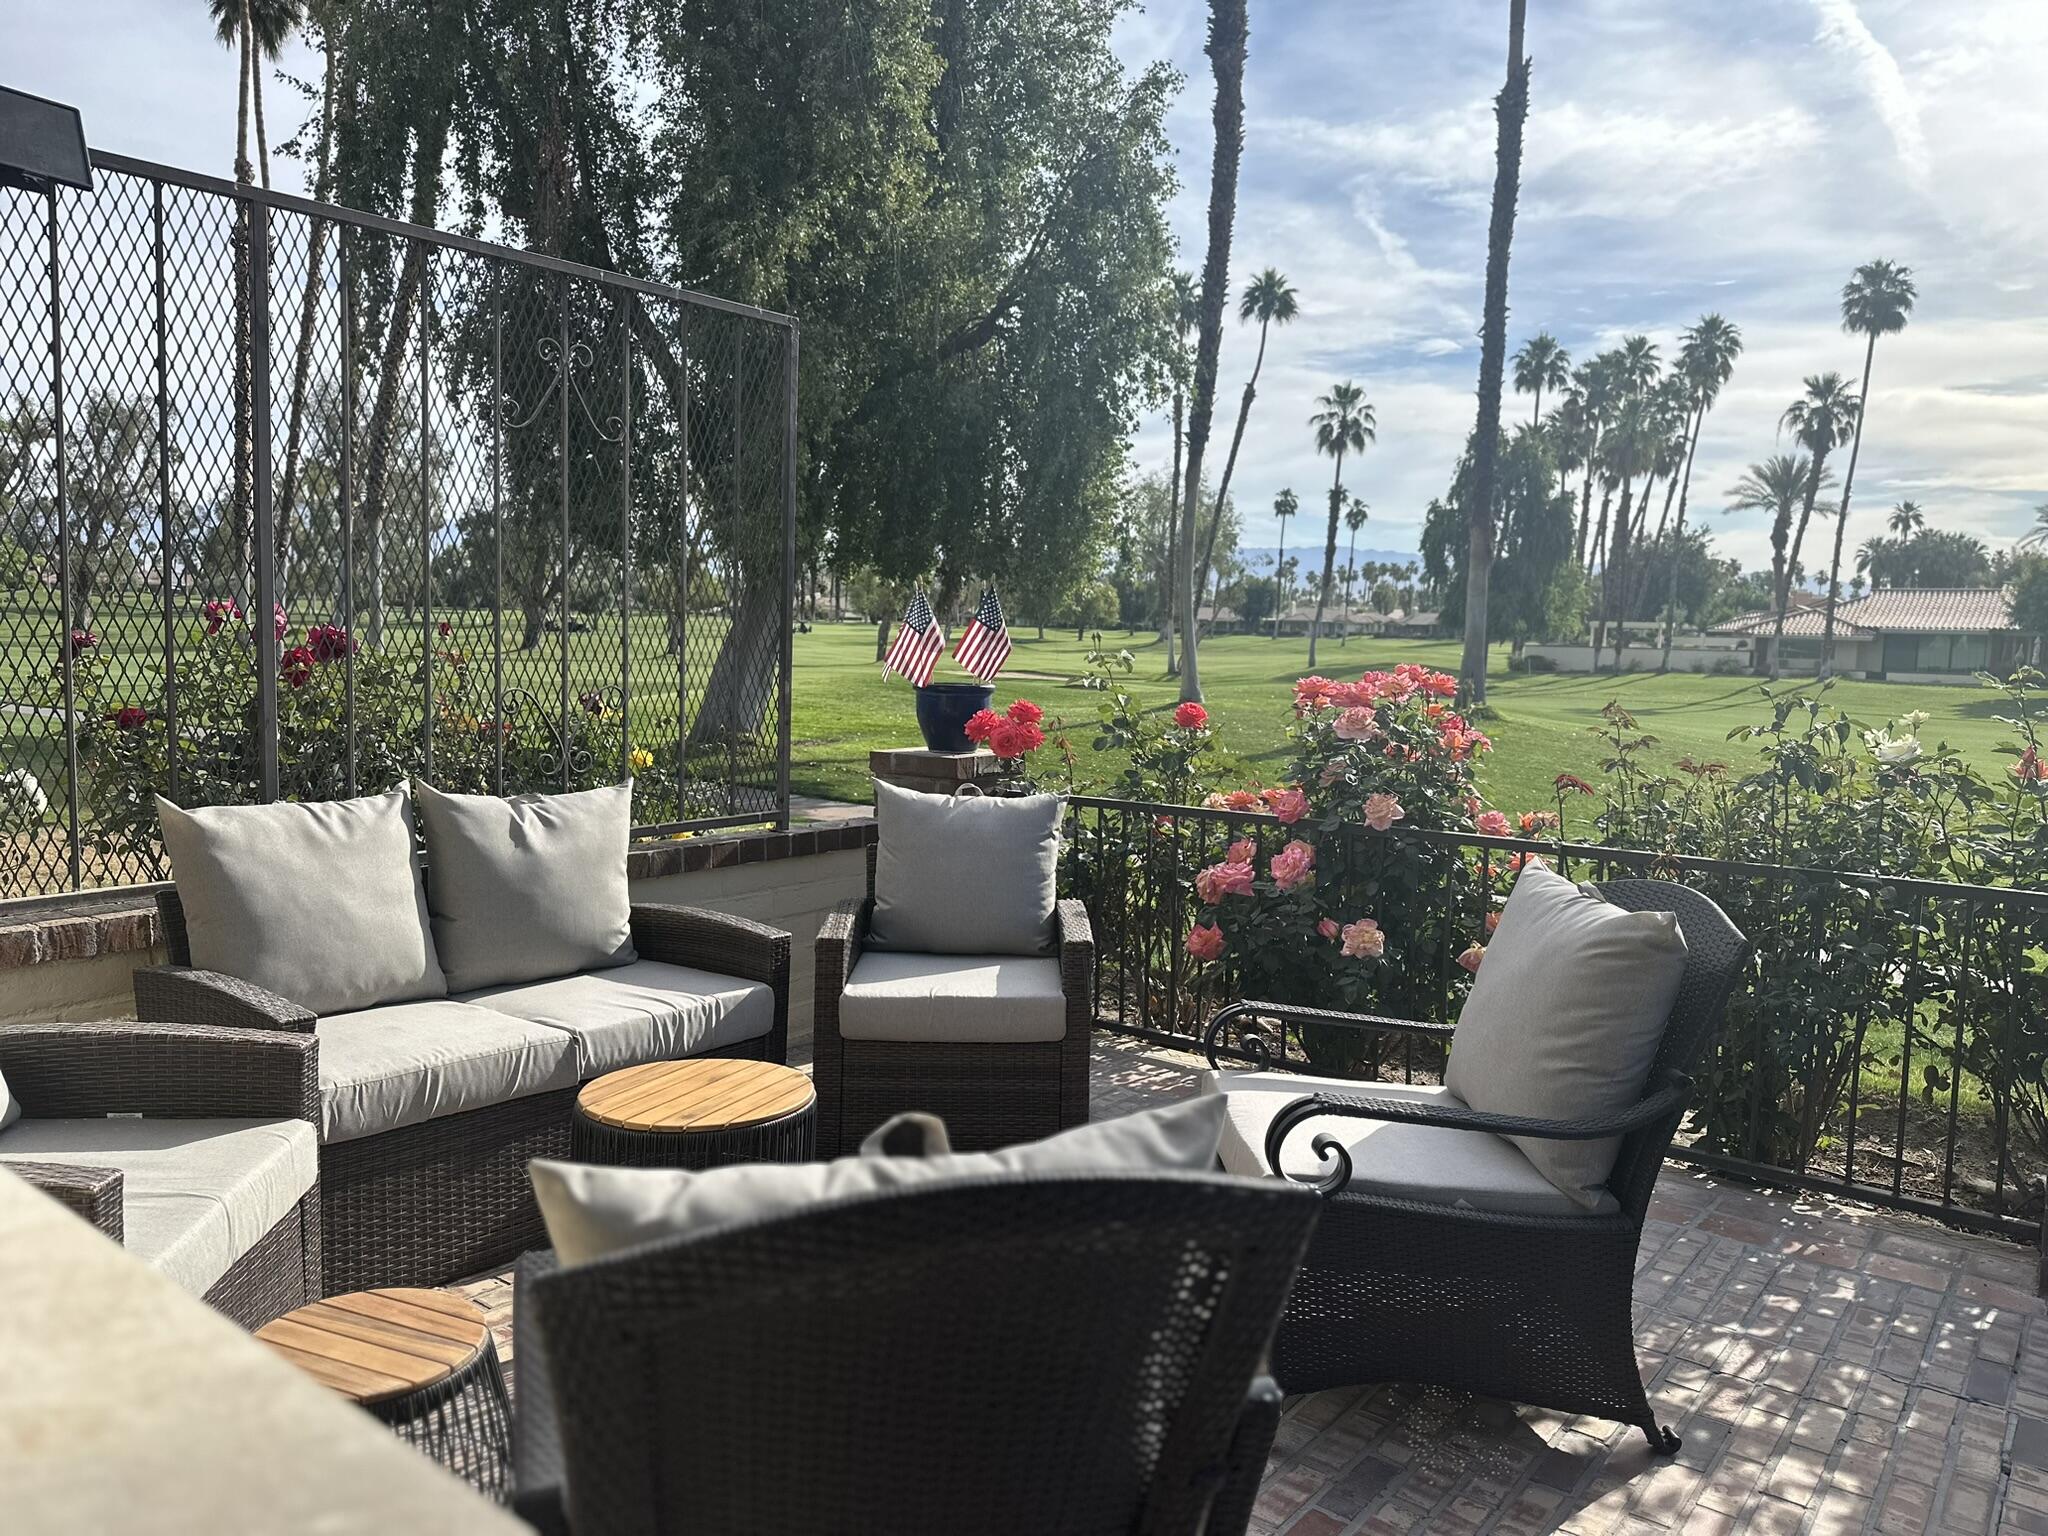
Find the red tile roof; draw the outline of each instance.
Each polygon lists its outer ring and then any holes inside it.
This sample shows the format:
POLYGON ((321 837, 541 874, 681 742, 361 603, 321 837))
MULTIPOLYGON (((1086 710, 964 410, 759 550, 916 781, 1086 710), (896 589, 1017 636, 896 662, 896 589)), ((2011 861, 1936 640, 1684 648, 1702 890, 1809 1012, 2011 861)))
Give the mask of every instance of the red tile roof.
MULTIPOLYGON (((1969 633, 2012 632, 2016 629, 2010 614, 2011 588, 1994 589, 1884 589, 1837 604, 1836 633, 1868 639, 1884 633, 1969 633)), ((1825 627, 1824 604, 1796 605, 1787 615, 1786 636, 1821 637, 1825 627)), ((1774 631, 1775 611, 1749 612, 1712 628, 1711 633, 1729 635, 1765 635, 1774 631)))

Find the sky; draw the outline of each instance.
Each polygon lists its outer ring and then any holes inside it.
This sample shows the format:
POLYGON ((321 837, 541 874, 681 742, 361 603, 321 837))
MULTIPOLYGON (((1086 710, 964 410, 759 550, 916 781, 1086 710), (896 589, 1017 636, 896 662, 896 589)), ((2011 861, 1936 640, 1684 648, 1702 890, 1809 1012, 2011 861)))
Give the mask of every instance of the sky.
MULTIPOLYGON (((1730 0, 1683 5, 1627 0, 1530 0, 1532 92, 1510 282, 1510 345, 1547 328, 1579 359, 1641 330, 1670 358, 1682 328, 1710 309, 1738 323, 1748 345, 1701 438, 1692 499, 1724 551, 1755 567, 1769 559, 1762 519, 1721 513, 1722 494, 1747 464, 1777 449, 1776 419, 1808 373, 1861 370, 1861 342, 1839 330, 1839 289, 1857 263, 1883 256, 1912 267, 1921 297, 1909 329, 1879 343, 1848 542, 1853 549, 1902 497, 1996 546, 2018 537, 2048 494, 2048 98, 2048 0, 1730 0)), ((1285 272, 1300 294, 1301 318, 1273 335, 1234 488, 1251 546, 1278 543, 1272 497, 1291 486, 1305 507, 1288 540, 1299 543, 1325 505, 1330 472, 1306 425, 1317 395, 1345 378, 1363 384, 1378 413, 1378 443, 1345 476, 1373 510, 1362 545, 1412 550, 1429 497, 1441 493, 1472 422, 1494 135, 1491 99, 1504 77, 1507 0, 1252 0, 1243 157, 1231 289, 1268 264, 1285 272)), ((94 145, 226 174, 234 139, 234 57, 211 41, 199 0, 0 0, 0 81, 79 105, 94 145)), ((1188 77, 1169 120, 1182 184, 1171 211, 1186 268, 1203 262, 1212 136, 1204 0, 1153 0, 1118 23, 1117 46, 1132 66, 1166 58, 1188 77)), ((1223 345, 1216 433, 1226 440, 1257 338, 1232 320, 1223 345)), ((1171 429, 1158 414, 1142 423, 1133 454, 1141 470, 1168 463, 1171 429)), ((286 137, 301 112, 288 84, 268 85, 273 142, 286 137)), ((295 44, 281 66, 303 76, 312 62, 295 44)), ((1530 399, 1508 395, 1506 419, 1526 417, 1530 399)), ((279 163, 279 185, 297 188, 297 167, 279 163)))

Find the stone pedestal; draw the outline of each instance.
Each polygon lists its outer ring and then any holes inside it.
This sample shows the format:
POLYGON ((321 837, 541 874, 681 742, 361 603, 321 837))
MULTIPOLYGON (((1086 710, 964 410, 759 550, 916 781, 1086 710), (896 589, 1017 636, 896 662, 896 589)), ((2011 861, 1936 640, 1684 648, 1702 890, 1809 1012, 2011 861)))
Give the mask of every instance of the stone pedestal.
POLYGON ((961 785, 974 783, 985 791, 993 789, 998 779, 998 764, 993 752, 981 750, 964 753, 940 753, 920 748, 870 751, 870 769, 872 776, 902 788, 933 794, 953 794, 961 785))

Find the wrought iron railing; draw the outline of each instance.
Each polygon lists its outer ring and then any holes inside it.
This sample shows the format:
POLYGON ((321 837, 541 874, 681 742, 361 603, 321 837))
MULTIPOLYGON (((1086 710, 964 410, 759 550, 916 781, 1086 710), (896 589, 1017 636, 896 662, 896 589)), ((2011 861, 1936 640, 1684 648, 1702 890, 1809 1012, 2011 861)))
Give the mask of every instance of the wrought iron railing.
POLYGON ((656 831, 787 819, 798 330, 789 318, 673 287, 100 152, 94 192, 0 190, 0 898, 160 879, 151 793, 197 804, 376 791, 411 772, 463 790, 566 788, 636 775, 636 818, 656 831))
MULTIPOLYGON (((1098 949, 1097 1017, 1104 1028, 1193 1049, 1214 1009, 1247 993, 1273 1001, 1358 1006, 1389 1015, 1453 1023, 1469 979, 1457 956, 1484 938, 1519 858, 1536 854, 1575 879, 1644 876, 1677 880, 1711 895, 1755 944, 1755 957, 1710 1058, 1698 1065, 1696 1098, 1674 1158, 1780 1185, 1822 1191, 2018 1237, 2038 1237, 2048 1159, 2048 893, 1664 855, 1582 844, 1359 826, 1283 826, 1267 815, 1076 796, 1069 809, 1062 889, 1089 902, 1098 949), (1372 916, 1393 936, 1386 963, 1342 962, 1335 943, 1306 934, 1284 967, 1247 979, 1242 956, 1228 951, 1216 966, 1196 966, 1183 945, 1197 910, 1192 877, 1239 837, 1253 840, 1263 861, 1296 835, 1315 844, 1318 888, 1345 915, 1372 916), (1339 967, 1361 994, 1334 996, 1339 967), (1388 878, 1398 860, 1400 898, 1388 878)), ((1380 1051, 1335 1063, 1340 1071, 1427 1081, 1442 1059, 1390 1040, 1380 1051)), ((1336 1044, 1308 1038, 1289 1044, 1311 1061, 1336 1044)))

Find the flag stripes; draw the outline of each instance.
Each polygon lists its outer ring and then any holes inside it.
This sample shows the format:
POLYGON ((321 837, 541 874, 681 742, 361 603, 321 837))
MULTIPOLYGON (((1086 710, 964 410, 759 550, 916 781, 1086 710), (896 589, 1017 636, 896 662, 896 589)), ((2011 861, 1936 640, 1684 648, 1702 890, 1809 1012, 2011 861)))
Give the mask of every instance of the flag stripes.
POLYGON ((914 595, 907 607, 897 633, 882 664, 884 677, 892 670, 921 688, 929 683, 936 660, 945 648, 946 636, 921 588, 914 595))
POLYGON ((955 653, 955 659, 963 669, 983 682, 992 682, 1006 664, 1012 649, 1003 612, 996 591, 992 587, 984 590, 974 616, 964 630, 955 653))

